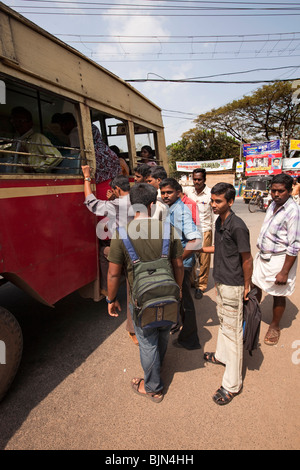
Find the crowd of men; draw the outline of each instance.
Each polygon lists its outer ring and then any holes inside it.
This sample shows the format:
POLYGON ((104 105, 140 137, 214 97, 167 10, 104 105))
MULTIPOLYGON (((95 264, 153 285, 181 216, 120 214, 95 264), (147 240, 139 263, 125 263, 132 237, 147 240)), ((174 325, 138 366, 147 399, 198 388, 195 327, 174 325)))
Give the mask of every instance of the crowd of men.
POLYGON ((249 231, 244 221, 232 211, 236 191, 231 184, 220 182, 210 188, 206 185, 206 172, 202 169, 195 169, 193 173, 193 186, 185 194, 175 178, 168 178, 164 168, 157 165, 140 164, 135 170, 135 184, 130 188, 128 178, 119 176, 110 182, 112 190, 108 200, 98 200, 92 192, 90 168, 83 165, 85 200, 86 207, 99 217, 109 216, 101 225, 100 244, 105 245, 107 268, 103 282, 110 316, 118 316, 121 309, 117 296, 124 266, 127 279, 127 329, 135 344, 139 346, 141 362, 145 376, 133 378, 131 385, 134 392, 157 403, 163 399, 163 383, 160 370, 170 335, 178 333, 173 346, 190 350, 196 350, 201 348, 191 287, 195 287, 194 297, 200 301, 207 287, 211 259, 210 254, 214 253, 213 276, 216 288, 217 314, 220 322, 216 352, 204 352, 204 360, 225 368, 222 383, 213 396, 214 403, 224 406, 242 391, 243 335, 243 304, 247 301, 250 290, 255 286, 259 301, 263 291, 273 296, 273 318, 263 342, 269 345, 277 345, 280 335, 280 321, 285 311, 286 297, 291 295, 295 288, 298 252, 300 247, 300 207, 292 196, 294 178, 285 174, 274 175, 269 192, 272 198, 257 242, 258 252, 253 260, 251 253, 249 231), (133 270, 124 245, 116 227, 124 226, 140 258, 148 262, 160 255, 163 238, 163 222, 167 219, 171 225, 169 259, 173 269, 175 279, 181 290, 180 319, 177 324, 142 328, 133 321, 132 314, 133 308, 131 294, 133 279, 133 270))

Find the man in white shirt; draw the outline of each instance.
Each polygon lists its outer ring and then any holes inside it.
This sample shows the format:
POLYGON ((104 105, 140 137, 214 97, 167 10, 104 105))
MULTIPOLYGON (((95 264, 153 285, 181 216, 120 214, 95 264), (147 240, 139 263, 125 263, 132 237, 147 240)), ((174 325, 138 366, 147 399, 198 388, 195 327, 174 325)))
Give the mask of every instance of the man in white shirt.
MULTIPOLYGON (((197 203, 199 211, 200 223, 200 230, 202 235, 203 247, 212 245, 212 232, 214 220, 214 215, 211 206, 211 189, 205 184, 206 180, 206 170, 201 168, 196 168, 193 172, 193 187, 185 188, 186 195, 197 203)), ((205 290, 206 290, 208 281, 210 265, 210 253, 199 253, 198 258, 200 267, 199 274, 197 272, 197 262, 195 265, 193 271, 191 280, 196 289, 195 294, 195 299, 201 299, 205 290)))
POLYGON ((157 191, 157 199, 155 205, 152 206, 152 211, 151 216, 155 219, 164 220, 167 214, 168 210, 168 206, 162 201, 160 189, 159 185, 163 180, 167 178, 167 173, 163 166, 157 166, 159 165, 150 167, 149 173, 145 179, 147 183, 155 187, 157 191))

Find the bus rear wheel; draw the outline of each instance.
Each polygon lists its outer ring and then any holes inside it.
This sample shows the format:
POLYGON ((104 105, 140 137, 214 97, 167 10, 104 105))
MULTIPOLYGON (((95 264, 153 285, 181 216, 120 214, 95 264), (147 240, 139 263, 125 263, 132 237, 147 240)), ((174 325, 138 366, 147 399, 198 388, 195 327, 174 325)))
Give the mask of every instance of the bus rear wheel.
POLYGON ((0 307, 0 401, 2 400, 9 388, 17 372, 21 360, 23 348, 23 339, 21 327, 14 316, 9 311, 2 307, 0 307))

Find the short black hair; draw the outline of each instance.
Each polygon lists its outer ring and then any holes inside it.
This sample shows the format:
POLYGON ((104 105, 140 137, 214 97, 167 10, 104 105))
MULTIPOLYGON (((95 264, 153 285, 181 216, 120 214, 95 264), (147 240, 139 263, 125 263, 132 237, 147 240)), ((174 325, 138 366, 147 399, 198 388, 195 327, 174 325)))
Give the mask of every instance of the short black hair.
POLYGON ((128 177, 120 174, 121 175, 118 175, 109 183, 112 188, 115 189, 118 187, 123 191, 129 191, 130 189, 130 185, 128 177))
POLYGON ((166 186, 170 186, 173 189, 177 191, 181 191, 181 186, 176 179, 172 178, 165 178, 165 179, 161 181, 159 185, 160 189, 166 186))
POLYGON ((32 122, 32 116, 31 112, 27 109, 21 106, 17 106, 12 109, 11 114, 12 116, 19 115, 19 114, 23 115, 28 122, 32 122))
POLYGON ((231 200, 235 201, 235 194, 236 194, 234 186, 231 184, 223 182, 220 182, 218 183, 212 187, 211 192, 211 194, 219 195, 224 194, 224 196, 228 203, 231 200))
POLYGON ((66 112, 61 115, 61 121, 62 123, 71 122, 76 125, 77 125, 76 119, 75 119, 74 115, 70 112, 66 112))
POLYGON ((293 179, 290 175, 282 173, 280 174, 274 175, 271 181, 271 186, 274 184, 283 184, 288 191, 291 191, 292 189, 293 183, 293 179))
POLYGON ((137 183, 131 187, 130 192, 130 201, 133 206, 138 207, 136 206, 141 206, 148 207, 151 203, 155 203, 157 198, 157 191, 155 187, 146 183, 137 183))
POLYGON ((194 177, 194 174, 198 173, 202 173, 204 180, 206 180, 206 169, 202 168, 196 168, 192 171, 194 172, 192 173, 194 177))
POLYGON ((167 178, 167 173, 163 166, 155 165, 157 166, 154 166, 150 167, 150 174, 146 176, 150 176, 154 178, 154 179, 158 179, 162 180, 166 178, 167 178))
POLYGON ((147 164, 140 164, 134 169, 134 173, 135 172, 139 174, 144 177, 144 178, 150 174, 151 167, 147 164))

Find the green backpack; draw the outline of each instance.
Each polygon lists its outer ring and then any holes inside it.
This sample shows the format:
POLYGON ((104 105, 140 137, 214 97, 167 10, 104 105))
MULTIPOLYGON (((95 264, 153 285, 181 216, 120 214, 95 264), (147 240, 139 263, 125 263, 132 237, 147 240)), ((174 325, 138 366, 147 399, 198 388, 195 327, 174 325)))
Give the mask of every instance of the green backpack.
POLYGON ((165 222, 163 234, 161 258, 149 261, 142 261, 137 254, 131 241, 126 231, 122 226, 118 228, 119 233, 127 251, 133 266, 133 282, 132 291, 133 317, 136 325, 142 328, 151 328, 171 325, 178 322, 179 312, 180 289, 174 278, 173 270, 169 258, 170 232, 171 228, 169 222, 165 222), (168 234, 166 238, 164 237, 168 229, 168 234))

